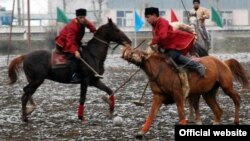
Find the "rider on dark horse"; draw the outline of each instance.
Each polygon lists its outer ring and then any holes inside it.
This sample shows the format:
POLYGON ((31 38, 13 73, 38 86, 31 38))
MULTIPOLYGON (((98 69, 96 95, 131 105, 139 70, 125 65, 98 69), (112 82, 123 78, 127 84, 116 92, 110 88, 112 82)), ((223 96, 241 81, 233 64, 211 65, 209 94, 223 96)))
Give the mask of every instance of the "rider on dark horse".
POLYGON ((90 21, 86 19, 87 11, 86 9, 77 9, 76 12, 76 17, 61 30, 59 35, 55 38, 56 47, 58 50, 66 53, 68 58, 70 62, 70 67, 72 76, 71 80, 72 84, 74 82, 78 82, 79 80, 77 73, 79 71, 80 67, 77 67, 79 63, 79 60, 77 59, 81 58, 81 55, 79 51, 78 51, 80 46, 82 46, 82 45, 81 41, 84 36, 85 32, 85 27, 86 27, 91 31, 89 32, 95 33, 96 31, 96 27, 90 21))
POLYGON ((193 0, 193 7, 190 12, 190 16, 196 16, 199 21, 199 24, 202 30, 203 36, 204 34, 204 39, 206 40, 209 45, 210 43, 210 39, 207 31, 205 25, 205 20, 208 19, 209 19, 210 15, 208 9, 204 8, 205 7, 200 6, 200 0, 193 0))
POLYGON ((189 58, 185 56, 189 51, 193 45, 193 42, 195 38, 195 35, 184 31, 178 30, 173 30, 173 28, 166 19, 163 18, 159 16, 159 12, 158 8, 152 7, 150 7, 145 9, 145 16, 148 23, 152 25, 153 29, 152 30, 153 34, 153 38, 151 42, 149 44, 150 47, 159 49, 161 50, 169 56, 178 64, 183 65, 187 68, 194 70, 195 70, 199 73, 201 77, 204 77, 205 73, 205 67, 201 64, 192 60, 189 58))

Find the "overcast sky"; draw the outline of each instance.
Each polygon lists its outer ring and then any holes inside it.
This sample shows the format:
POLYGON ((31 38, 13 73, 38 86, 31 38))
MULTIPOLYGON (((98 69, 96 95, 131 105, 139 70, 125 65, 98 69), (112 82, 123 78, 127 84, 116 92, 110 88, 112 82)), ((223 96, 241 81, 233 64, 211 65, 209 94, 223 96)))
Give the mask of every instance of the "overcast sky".
MULTIPOLYGON (((30 13, 33 14, 44 14, 48 13, 48 0, 30 0, 30 13)), ((0 4, 1 6, 6 8, 6 10, 12 10, 13 2, 14 0, 0 0, 0 4)), ((21 12, 23 11, 22 8, 22 2, 24 2, 24 8, 25 12, 24 10, 25 14, 27 10, 27 0, 20 0, 21 6, 21 12)), ((17 0, 15 0, 15 13, 17 12, 17 0)))

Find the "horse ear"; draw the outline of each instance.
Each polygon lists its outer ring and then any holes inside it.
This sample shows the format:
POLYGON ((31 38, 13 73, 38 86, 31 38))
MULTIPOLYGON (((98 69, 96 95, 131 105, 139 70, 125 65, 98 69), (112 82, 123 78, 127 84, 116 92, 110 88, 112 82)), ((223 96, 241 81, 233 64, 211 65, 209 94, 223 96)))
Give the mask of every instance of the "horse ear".
POLYGON ((108 18, 108 22, 109 24, 113 24, 113 22, 111 18, 108 18))

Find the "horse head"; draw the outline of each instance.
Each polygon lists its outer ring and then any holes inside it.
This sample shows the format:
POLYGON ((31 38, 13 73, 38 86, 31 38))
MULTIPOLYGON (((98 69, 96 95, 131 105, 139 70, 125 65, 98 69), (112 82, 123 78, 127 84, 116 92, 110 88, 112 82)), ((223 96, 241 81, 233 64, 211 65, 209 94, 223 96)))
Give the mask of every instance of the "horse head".
POLYGON ((131 46, 132 41, 127 37, 125 33, 118 28, 113 22, 112 19, 108 18, 108 23, 105 24, 100 27, 95 34, 95 36, 103 36, 101 37, 106 39, 104 40, 108 42, 112 41, 125 46, 131 46))
POLYGON ((124 47, 122 53, 122 57, 123 59, 128 61, 129 62, 134 64, 138 66, 142 66, 140 65, 143 64, 144 61, 148 59, 150 55, 144 51, 139 49, 134 49, 130 47, 124 47))

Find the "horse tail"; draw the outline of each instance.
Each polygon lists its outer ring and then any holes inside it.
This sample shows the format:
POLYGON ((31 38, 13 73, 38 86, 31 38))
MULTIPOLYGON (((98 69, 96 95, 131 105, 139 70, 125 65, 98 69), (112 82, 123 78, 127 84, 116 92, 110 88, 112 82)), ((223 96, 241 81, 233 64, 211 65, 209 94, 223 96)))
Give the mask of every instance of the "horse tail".
POLYGON ((232 72, 235 79, 243 85, 243 89, 248 89, 249 85, 248 77, 247 73, 241 64, 236 60, 231 58, 232 59, 229 59, 225 61, 224 61, 228 66, 232 72))
POLYGON ((8 76, 10 81, 9 83, 10 85, 15 83, 17 80, 19 71, 21 66, 20 65, 23 61, 25 57, 25 55, 21 55, 21 56, 14 58, 10 63, 8 69, 8 76))

